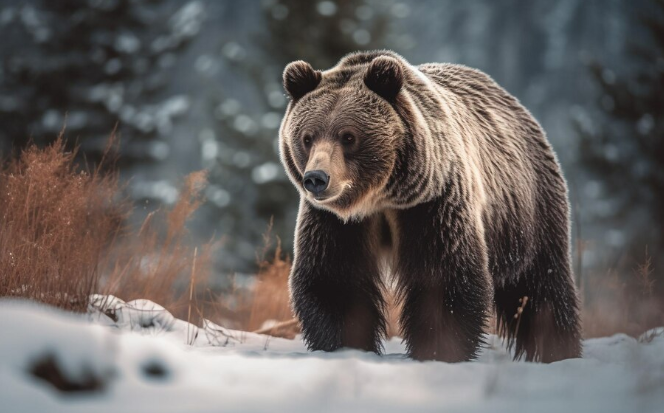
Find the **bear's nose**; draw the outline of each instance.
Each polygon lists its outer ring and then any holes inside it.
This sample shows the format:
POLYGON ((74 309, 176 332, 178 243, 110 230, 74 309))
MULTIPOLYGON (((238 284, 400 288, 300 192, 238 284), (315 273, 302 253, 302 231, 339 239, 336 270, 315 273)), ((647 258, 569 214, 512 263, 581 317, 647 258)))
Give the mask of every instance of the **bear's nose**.
POLYGON ((317 195, 321 193, 328 187, 329 181, 329 177, 324 171, 320 170, 312 170, 314 171, 309 171, 304 174, 304 185, 305 189, 314 194, 317 195))

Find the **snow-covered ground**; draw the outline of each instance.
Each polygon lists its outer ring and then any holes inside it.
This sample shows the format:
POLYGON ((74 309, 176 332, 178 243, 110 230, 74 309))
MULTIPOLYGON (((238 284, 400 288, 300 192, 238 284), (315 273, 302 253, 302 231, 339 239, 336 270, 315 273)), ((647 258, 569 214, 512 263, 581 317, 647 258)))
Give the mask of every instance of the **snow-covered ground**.
POLYGON ((351 350, 332 353, 307 352, 301 340, 288 340, 223 329, 211 323, 200 329, 176 319, 156 304, 142 300, 127 303, 98 296, 97 307, 109 307, 110 318, 93 308, 88 316, 74 315, 23 301, 0 300, 0 411, 4 413, 27 412, 159 412, 286 411, 297 412, 342 411, 414 412, 418 411, 569 412, 663 412, 664 405, 664 330, 654 331, 639 341, 624 335, 584 341, 584 359, 567 360, 547 365, 511 361, 500 340, 492 336, 478 361, 466 363, 415 362, 403 357, 404 348, 398 339, 385 342, 386 356, 380 356, 351 350))

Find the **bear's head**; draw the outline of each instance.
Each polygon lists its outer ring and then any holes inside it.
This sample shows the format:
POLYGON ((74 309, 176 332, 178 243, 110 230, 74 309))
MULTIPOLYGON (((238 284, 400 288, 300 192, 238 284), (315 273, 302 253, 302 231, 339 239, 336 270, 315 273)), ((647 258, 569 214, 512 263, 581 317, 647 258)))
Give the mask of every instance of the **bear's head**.
POLYGON ((291 180, 301 193, 313 206, 331 211, 344 220, 367 215, 376 210, 385 199, 385 188, 394 170, 398 149, 402 144, 406 128, 395 108, 404 83, 405 65, 398 56, 375 53, 352 55, 344 59, 334 68, 324 72, 314 70, 310 64, 302 61, 293 62, 286 67, 283 77, 284 86, 291 99, 280 129, 281 159, 291 180))

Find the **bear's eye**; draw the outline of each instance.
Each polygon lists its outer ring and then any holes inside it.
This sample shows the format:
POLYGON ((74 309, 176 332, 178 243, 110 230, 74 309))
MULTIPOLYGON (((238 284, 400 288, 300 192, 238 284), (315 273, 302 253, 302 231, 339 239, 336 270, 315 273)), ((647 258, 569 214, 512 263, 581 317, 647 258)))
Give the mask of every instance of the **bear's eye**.
POLYGON ((346 145, 349 145, 354 143, 355 141, 355 136, 349 133, 344 133, 342 136, 342 143, 346 145))
POLYGON ((305 147, 309 147, 311 145, 312 141, 312 137, 309 135, 305 135, 302 140, 305 146, 305 147))

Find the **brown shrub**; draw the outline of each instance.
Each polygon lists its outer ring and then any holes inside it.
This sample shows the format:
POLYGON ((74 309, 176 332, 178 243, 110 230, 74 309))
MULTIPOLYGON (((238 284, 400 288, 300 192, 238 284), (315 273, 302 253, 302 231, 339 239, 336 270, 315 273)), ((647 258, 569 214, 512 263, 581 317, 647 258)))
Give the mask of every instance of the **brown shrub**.
MULTIPOLYGON (((62 136, 52 145, 43 149, 30 147, 0 169, 0 297, 25 297, 74 311, 86 311, 89 295, 94 293, 113 294, 124 300, 146 298, 163 305, 177 317, 200 324, 202 316, 222 324, 233 322, 232 327, 275 335, 291 337, 300 330, 292 315, 289 302, 288 279, 291 263, 289 258, 283 258, 279 242, 271 259, 265 259, 270 243, 269 228, 265 238, 265 244, 259 259, 256 280, 249 289, 236 289, 223 297, 206 287, 212 266, 211 256, 217 244, 210 242, 199 247, 191 246, 185 224, 202 202, 201 191, 206 182, 205 172, 195 172, 185 178, 180 198, 173 207, 152 212, 137 230, 123 224, 132 209, 121 198, 117 175, 111 172, 101 173, 101 166, 91 171, 78 171, 74 163, 75 152, 66 152, 62 136), (276 328, 265 322, 278 323, 276 328)), ((587 338, 622 332, 636 336, 653 327, 664 325, 664 305, 659 286, 654 283, 652 263, 647 252, 630 277, 620 276, 625 270, 589 274, 584 281, 584 333, 587 338)), ((399 335, 398 324, 399 307, 389 290, 386 298, 388 337, 399 335)), ((619 267, 628 268, 624 261, 619 267)))
MULTIPOLYGON (((584 294, 583 320, 584 334, 586 338, 605 336, 617 333, 625 333, 632 336, 637 337, 649 329, 664 325, 664 297, 658 295, 652 275, 654 270, 647 249, 645 256, 628 277, 623 274, 631 272, 626 269, 620 271, 609 270, 604 273, 596 272, 589 274, 584 294)), ((621 268, 629 268, 627 256, 622 258, 619 264, 621 268)))
MULTIPOLYGON (((138 230, 125 226, 125 218, 132 212, 129 203, 121 200, 117 174, 110 172, 101 173, 106 158, 94 171, 79 171, 74 162, 75 152, 66 152, 62 134, 52 145, 42 149, 32 146, 23 151, 17 159, 8 162, 0 171, 0 297, 20 297, 32 299, 73 311, 86 311, 90 294, 96 293, 113 294, 125 300, 146 298, 161 304, 181 318, 188 318, 190 301, 188 285, 199 286, 204 285, 210 273, 210 256, 215 244, 209 243, 197 248, 189 244, 185 223, 202 201, 200 193, 206 181, 205 172, 195 172, 186 177, 178 202, 169 210, 160 210, 149 215, 138 230)), ((113 138, 109 142, 107 154, 112 150, 113 138)), ((194 321, 203 313, 196 311, 194 321)))
MULTIPOLYGON (((185 224, 203 201, 201 192, 206 183, 206 172, 194 172, 185 178, 178 200, 173 207, 150 213, 138 229, 123 224, 131 212, 130 204, 121 199, 117 176, 110 167, 101 172, 103 164, 91 172, 79 171, 74 162, 75 154, 66 152, 64 140, 61 135, 54 144, 42 149, 32 146, 23 151, 17 159, 7 163, 0 171, 0 297, 20 297, 32 299, 73 311, 86 311, 90 294, 112 294, 124 300, 149 299, 163 306, 179 318, 189 320, 200 325, 203 317, 216 321, 234 320, 236 327, 251 331, 259 329, 268 320, 282 321, 291 319, 287 281, 291 261, 282 258, 279 244, 272 260, 260 258, 257 279, 250 290, 238 289, 224 299, 206 287, 212 268, 211 256, 217 244, 212 241, 197 248, 191 244, 185 224)), ((269 229, 262 255, 269 249, 269 229)), ((298 330, 295 326, 286 330, 290 333, 298 330)), ((112 139, 109 144, 109 152, 114 144, 112 139)))
POLYGON ((293 318, 290 307, 288 285, 288 278, 290 270, 290 259, 281 257, 281 247, 279 241, 271 261, 263 259, 259 263, 259 268, 255 282, 252 287, 251 296, 251 304, 246 328, 250 331, 254 331, 264 327, 264 323, 269 321, 276 322, 286 321, 293 318))
MULTIPOLYGON (((653 269, 648 253, 628 277, 623 276, 626 270, 620 271, 595 272, 587 275, 585 294, 588 298, 583 300, 582 317, 585 338, 589 338, 624 333, 637 337, 650 328, 664 325, 664 300, 658 294, 652 277, 653 269)), ((249 331, 259 331, 273 335, 291 337, 299 331, 297 324, 288 323, 291 316, 288 298, 288 274, 290 270, 290 259, 281 259, 281 252, 279 247, 271 261, 261 260, 257 281, 249 291, 239 289, 233 292, 233 300, 240 303, 230 317, 238 321, 237 327, 249 331), (276 328, 265 327, 264 323, 271 320, 278 322, 276 328)), ((386 289, 386 317, 388 338, 401 335, 398 320, 401 309, 390 288, 386 289)), ((495 334, 495 322, 490 320, 488 332, 495 334)))
POLYGON ((64 141, 61 135, 52 145, 42 150, 33 146, 23 151, 18 159, 9 162, 0 169, 0 296, 26 297, 75 311, 86 310, 89 294, 97 291, 101 272, 100 259, 128 210, 122 202, 112 202, 118 190, 116 175, 101 175, 98 170, 90 172, 78 172, 73 163, 75 153, 65 153, 64 141))
MULTIPOLYGON (((191 245, 185 224, 202 202, 201 191, 206 183, 206 172, 200 171, 192 173, 186 177, 178 200, 170 210, 159 210, 149 214, 137 232, 129 228, 124 229, 105 258, 104 267, 109 269, 103 278, 103 285, 100 291, 104 294, 112 294, 126 301, 136 299, 148 299, 160 304, 180 318, 187 319, 190 312, 190 290, 195 288, 196 294, 191 299, 196 298, 207 283, 211 272, 211 257, 215 244, 210 242, 198 248, 191 245)), ((195 311, 194 323, 200 324, 201 311, 195 311)))
POLYGON ((299 331, 299 326, 293 316, 290 305, 288 281, 291 265, 290 257, 283 257, 280 240, 277 238, 275 250, 270 260, 266 257, 272 246, 271 223, 263 237, 263 246, 257 255, 258 272, 249 288, 233 288, 229 298, 225 301, 234 303, 234 309, 230 318, 235 319, 236 327, 246 331, 251 331, 283 337, 294 337, 299 331))

